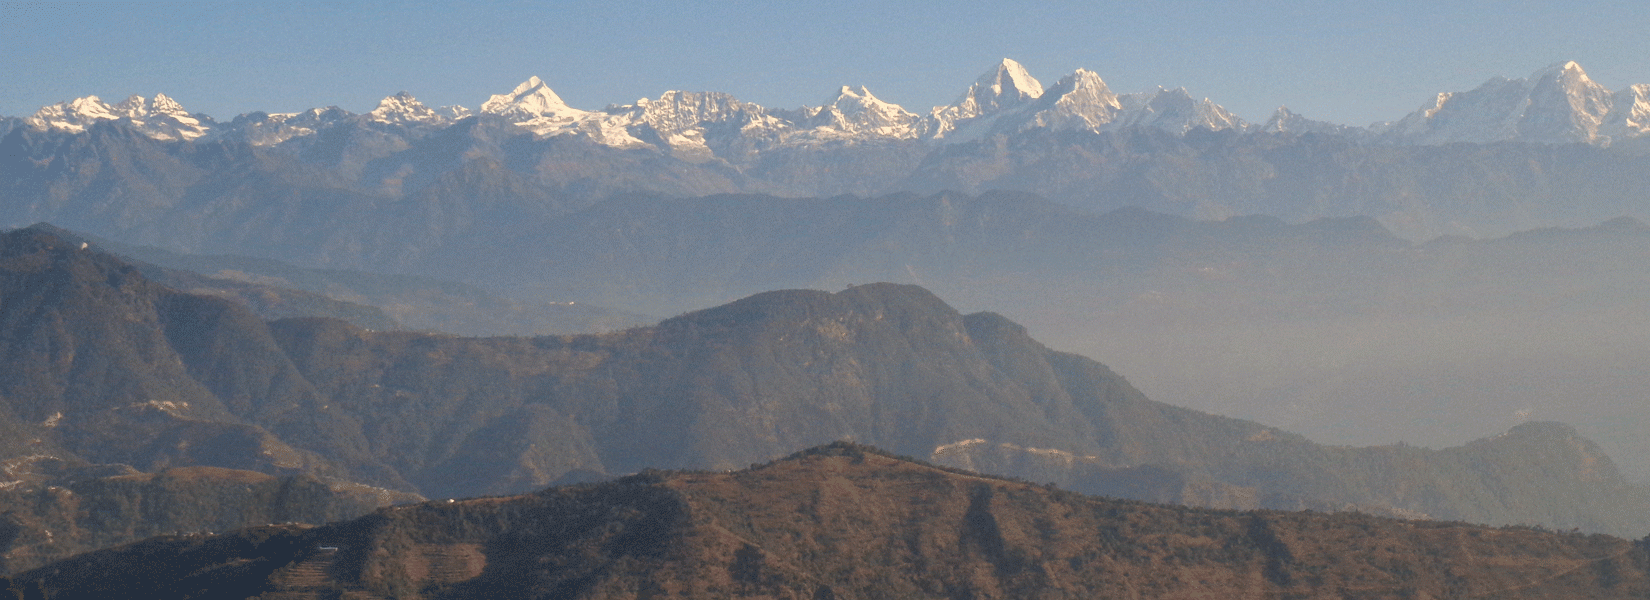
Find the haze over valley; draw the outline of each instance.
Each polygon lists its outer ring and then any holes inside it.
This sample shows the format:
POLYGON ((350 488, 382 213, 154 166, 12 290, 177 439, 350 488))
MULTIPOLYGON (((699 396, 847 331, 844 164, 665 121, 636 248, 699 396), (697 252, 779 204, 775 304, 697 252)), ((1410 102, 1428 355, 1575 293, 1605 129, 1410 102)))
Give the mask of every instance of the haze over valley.
MULTIPOLYGON (((718 93, 667 92, 658 99, 594 111, 570 108, 537 77, 472 109, 430 109, 403 92, 358 116, 336 108, 292 114, 250 113, 222 123, 159 97, 110 105, 90 97, 8 122, 10 221, 17 226, 43 221, 103 238, 194 253, 263 256, 303 266, 409 274, 472 285, 496 307, 462 316, 397 297, 377 300, 412 326, 474 335, 553 333, 628 326, 774 289, 890 281, 924 285, 962 308, 1010 314, 1049 344, 1114 364, 1151 395, 1182 405, 1285 426, 1327 443, 1454 445, 1530 420, 1564 420, 1605 445, 1635 480, 1650 477, 1642 417, 1643 200, 1650 184, 1642 138, 1650 113, 1639 84, 1608 91, 1571 61, 1438 98, 1432 107, 1376 128, 1334 126, 1283 113, 1259 126, 1176 90, 1145 94, 1113 94, 1095 73, 1081 70, 1047 86, 1006 59, 964 88, 957 101, 921 116, 846 86, 829 104, 791 111, 764 108, 718 93), (595 313, 569 321, 523 313, 557 307, 595 313)), ((372 304, 362 292, 313 283, 309 291, 372 304)), ((245 273, 239 266, 201 267, 210 272, 245 273)))
POLYGON ((1283 108, 1257 124, 1183 88, 1119 93, 1086 68, 1043 82, 1013 59, 1000 59, 941 107, 905 109, 853 84, 799 109, 765 107, 716 91, 674 91, 598 109, 573 107, 538 76, 468 107, 431 107, 404 91, 359 114, 335 107, 211 117, 162 94, 111 102, 87 95, 0 120, 0 529, 0 583, 19 594, 95 598, 123 556, 155 556, 156 597, 225 589, 415 597, 636 597, 646 592, 880 598, 869 577, 921 597, 981 597, 1150 590, 1148 598, 1244 589, 1303 594, 1398 593, 1630 597, 1650 576, 1642 539, 1650 530, 1650 313, 1650 84, 1600 85, 1572 60, 1425 99, 1413 113, 1364 127, 1318 121, 1283 108), (1503 555, 1495 568, 1433 567, 1362 549, 1369 571, 1314 561, 1330 540, 1364 537, 1415 553, 1503 555), (852 566, 837 535, 880 548, 887 566, 852 566), (874 504, 904 541, 845 526, 874 504), (764 507, 793 506, 813 524, 779 536, 764 507), (1095 545, 1059 531, 1099 524, 1124 540, 1095 545), (1164 553, 1149 552, 1132 520, 1162 524, 1164 553), (1197 582, 1152 569, 1164 559, 1201 566, 1197 582), (927 520, 903 498, 938 508, 927 520))

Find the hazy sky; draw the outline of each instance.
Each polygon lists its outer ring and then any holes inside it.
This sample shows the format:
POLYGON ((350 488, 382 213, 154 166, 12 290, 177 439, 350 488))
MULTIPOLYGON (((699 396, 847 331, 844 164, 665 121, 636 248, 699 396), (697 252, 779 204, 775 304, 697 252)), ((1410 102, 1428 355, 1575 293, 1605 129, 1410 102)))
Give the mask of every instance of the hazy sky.
POLYGON ((132 94, 167 93, 190 110, 225 120, 254 109, 280 113, 333 104, 354 112, 368 111, 383 97, 405 89, 430 105, 460 104, 471 108, 537 74, 573 106, 592 110, 676 89, 722 91, 761 105, 783 108, 822 104, 841 85, 864 85, 881 98, 919 113, 954 100, 976 77, 1004 56, 1018 60, 1047 85, 1080 67, 1095 71, 1118 93, 1179 86, 1223 105, 1245 119, 1262 122, 1280 104, 1312 118, 1357 125, 1400 118, 1437 92, 1469 90, 1494 76, 1523 77, 1556 61, 1575 60, 1610 90, 1650 81, 1650 3, 1642 0, 1569 2, 1406 0, 1370 3, 1290 0, 1259 2, 1021 2, 969 3, 833 0, 829 2, 627 2, 609 0, 448 5, 417 2, 268 2, 262 3, 0 2, 0 115, 28 116, 41 106, 91 94, 113 102, 132 94))

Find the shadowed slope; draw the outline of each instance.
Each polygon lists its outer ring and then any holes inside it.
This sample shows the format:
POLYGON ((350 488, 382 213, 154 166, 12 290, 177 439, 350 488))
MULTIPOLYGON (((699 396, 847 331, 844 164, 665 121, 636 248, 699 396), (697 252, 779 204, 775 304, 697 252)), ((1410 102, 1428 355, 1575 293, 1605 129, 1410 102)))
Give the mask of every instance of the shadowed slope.
POLYGON ((265 528, 216 537, 160 539, 71 559, 19 576, 9 583, 16 590, 46 590, 48 598, 88 598, 117 591, 124 597, 294 596, 301 593, 353 597, 444 598, 549 597, 571 599, 662 597, 818 598, 1192 598, 1366 597, 1629 598, 1650 591, 1645 548, 1618 538, 1440 523, 1398 521, 1355 514, 1210 511, 1086 497, 1020 482, 980 477, 898 459, 858 445, 834 444, 749 470, 727 473, 653 471, 602 485, 551 489, 534 495, 432 503, 388 509, 357 520, 320 528, 265 528))

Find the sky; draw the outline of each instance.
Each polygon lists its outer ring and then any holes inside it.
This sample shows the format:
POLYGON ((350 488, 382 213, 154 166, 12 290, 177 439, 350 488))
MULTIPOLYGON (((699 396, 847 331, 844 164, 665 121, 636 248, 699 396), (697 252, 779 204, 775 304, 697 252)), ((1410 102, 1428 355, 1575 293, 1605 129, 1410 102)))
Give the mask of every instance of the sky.
POLYGON ((1650 81, 1650 3, 1642 0, 1576 2, 1403 0, 1373 3, 1304 0, 1115 2, 999 1, 993 3, 883 0, 642 2, 572 1, 445 4, 420 2, 0 2, 0 116, 28 116, 42 106, 93 94, 113 103, 130 95, 167 94, 190 110, 224 121, 249 111, 288 112, 334 105, 359 114, 403 89, 430 106, 458 104, 474 109, 493 94, 505 93, 530 76, 539 76, 573 107, 593 110, 675 90, 727 92, 745 101, 779 109, 823 105, 841 85, 864 86, 880 98, 919 113, 953 102, 975 79, 1005 57, 1017 60, 1046 86, 1081 67, 1095 72, 1118 94, 1181 87, 1224 106, 1248 121, 1263 122, 1280 105, 1314 119, 1354 125, 1400 119, 1438 93, 1469 90, 1496 76, 1523 77, 1558 61, 1577 60, 1594 80, 1613 90, 1650 81))

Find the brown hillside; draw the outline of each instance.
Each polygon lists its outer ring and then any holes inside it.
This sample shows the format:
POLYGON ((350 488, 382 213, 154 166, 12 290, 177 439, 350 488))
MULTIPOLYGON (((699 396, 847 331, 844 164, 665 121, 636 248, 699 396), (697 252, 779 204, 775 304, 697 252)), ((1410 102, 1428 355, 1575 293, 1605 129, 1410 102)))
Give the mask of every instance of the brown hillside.
POLYGON ((53 598, 95 597, 118 590, 123 597, 193 597, 598 598, 805 598, 1637 598, 1650 591, 1650 557, 1642 546, 1618 538, 1450 523, 1403 521, 1353 514, 1216 511, 1088 497, 1023 482, 981 477, 895 458, 865 447, 836 443, 750 470, 728 473, 654 471, 601 485, 550 489, 535 495, 430 503, 386 509, 365 518, 324 528, 266 528, 224 536, 160 539, 71 559, 17 576, 12 589, 53 598))
MULTIPOLYGON (((0 235, 0 365, 0 446, 0 461, 47 462, 148 471, 204 466, 342 481, 439 498, 520 493, 550 484, 654 468, 730 469, 771 460, 801 448, 847 439, 941 462, 1108 495, 1237 509, 1356 509, 1494 524, 1532 523, 1637 537, 1645 534, 1650 497, 1627 482, 1597 447, 1562 424, 1525 423, 1504 436, 1456 449, 1326 447, 1276 428, 1151 401, 1111 369, 1084 357, 1049 350, 1011 320, 992 313, 963 314, 917 285, 869 284, 838 291, 794 290, 768 292, 621 333, 488 339, 368 330, 329 318, 264 321, 232 301, 172 291, 97 249, 33 228, 0 235)), ((62 555, 61 529, 33 516, 11 519, 0 546, 11 570, 62 555)), ((39 516, 31 500, 52 486, 4 467, 0 511, 39 516)), ((100 543, 119 543, 170 531, 219 530, 282 520, 255 520, 158 530, 124 520, 96 530, 132 533, 100 543)))

